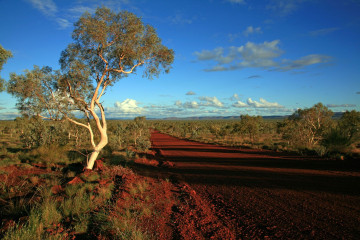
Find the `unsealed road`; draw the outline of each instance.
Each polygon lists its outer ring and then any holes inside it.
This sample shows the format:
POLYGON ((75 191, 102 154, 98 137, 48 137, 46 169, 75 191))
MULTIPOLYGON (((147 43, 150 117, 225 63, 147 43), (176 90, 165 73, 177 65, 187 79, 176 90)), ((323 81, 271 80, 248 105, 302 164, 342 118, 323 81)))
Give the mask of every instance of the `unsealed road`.
POLYGON ((157 152, 162 161, 171 161, 175 165, 160 172, 167 172, 166 176, 188 184, 213 208, 214 212, 224 225, 233 231, 237 239, 360 239, 360 181, 359 162, 333 161, 288 155, 264 150, 238 149, 182 140, 154 131, 151 138, 152 146, 157 152))

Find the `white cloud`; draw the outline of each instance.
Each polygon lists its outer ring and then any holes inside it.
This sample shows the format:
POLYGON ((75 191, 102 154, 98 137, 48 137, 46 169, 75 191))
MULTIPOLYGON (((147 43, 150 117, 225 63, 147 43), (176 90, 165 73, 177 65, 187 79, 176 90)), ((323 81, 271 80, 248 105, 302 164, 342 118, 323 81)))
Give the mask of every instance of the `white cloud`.
POLYGON ((248 107, 250 106, 245 103, 240 101, 235 102, 237 103, 232 104, 233 107, 240 108, 248 107))
POLYGON ((59 25, 60 29, 64 29, 72 25, 72 21, 76 20, 86 11, 93 14, 99 6, 105 6, 115 11, 119 11, 122 10, 124 5, 131 6, 131 1, 127 0, 100 0, 74 1, 74 5, 70 8, 66 9, 60 9, 63 11, 59 11, 56 4, 54 0, 26 0, 35 8, 37 9, 45 15, 51 20, 55 22, 59 25))
POLYGON ((303 57, 297 60, 292 61, 290 60, 283 60, 282 66, 279 67, 278 70, 288 71, 289 70, 299 69, 307 66, 322 63, 326 63, 330 61, 331 59, 331 57, 329 56, 316 54, 312 54, 303 57))
POLYGON ((252 42, 248 42, 244 45, 239 47, 230 47, 227 52, 226 56, 223 48, 217 48, 211 51, 207 50, 203 50, 202 52, 195 52, 195 54, 200 61, 211 60, 216 61, 217 65, 211 69, 208 69, 208 71, 219 71, 232 70, 239 69, 247 67, 257 67, 264 68, 273 67, 277 65, 273 59, 279 56, 284 52, 278 47, 280 40, 276 40, 269 42, 265 41, 264 43, 258 44, 252 42), (232 64, 228 67, 227 64, 232 64))
POLYGON ((182 102, 178 100, 178 101, 175 102, 175 105, 181 108, 194 109, 198 108, 199 106, 199 104, 195 101, 188 102, 182 103, 182 102))
POLYGON ((229 99, 234 100, 238 100, 240 98, 238 94, 236 93, 234 93, 232 97, 229 99))
POLYGON ((215 97, 199 97, 200 102, 201 101, 200 105, 203 106, 219 107, 223 107, 224 106, 222 102, 220 101, 214 96, 215 97))
POLYGON ((184 108, 198 108, 199 106, 199 105, 196 101, 193 101, 189 102, 185 102, 183 105, 184 108))
POLYGON ((192 91, 189 91, 185 94, 187 95, 191 95, 189 96, 193 95, 196 95, 196 93, 192 91))
POLYGON ((205 69, 205 71, 225 71, 249 68, 261 68, 269 70, 286 71, 302 68, 311 65, 328 62, 331 58, 330 56, 315 54, 307 55, 297 60, 277 59, 285 52, 279 48, 280 40, 272 40, 274 41, 259 43, 247 42, 246 44, 238 47, 233 46, 226 49, 219 47, 212 50, 202 50, 204 51, 194 53, 199 61, 213 61, 217 64, 209 69, 205 69))
POLYGON ((336 27, 332 28, 326 28, 315 30, 308 33, 312 36, 321 36, 329 34, 336 31, 340 29, 341 28, 337 28, 336 27))
POLYGON ((288 15, 296 11, 302 3, 306 1, 307 0, 271 0, 269 4, 267 5, 267 9, 269 9, 274 11, 278 14, 276 15, 284 16, 288 15))
POLYGON ((51 0, 28 0, 33 6, 35 8, 42 12, 44 14, 48 16, 54 16, 57 11, 57 7, 55 3, 51 0))
POLYGON ((240 46, 237 50, 241 55, 245 61, 250 63, 252 62, 253 64, 263 60, 275 58, 281 55, 283 52, 279 47, 280 40, 274 40, 270 42, 265 41, 264 43, 258 44, 251 42, 247 42, 245 46, 240 46))
POLYGON ((115 112, 116 111, 120 113, 131 114, 141 114, 144 110, 144 108, 140 107, 137 105, 137 101, 132 99, 127 99, 121 102, 117 102, 114 104, 115 108, 115 112))
POLYGON ((196 57, 197 55, 198 60, 203 61, 210 60, 214 60, 220 63, 220 64, 224 64, 231 63, 236 57, 236 53, 237 52, 233 51, 227 55, 229 56, 224 56, 224 48, 220 47, 213 50, 204 50, 201 52, 195 52, 196 57))
POLYGON ((64 29, 70 26, 71 24, 67 19, 61 18, 57 18, 56 21, 59 25, 61 29, 64 29))
POLYGON ((255 28, 252 26, 248 26, 247 29, 242 33, 246 36, 248 36, 252 34, 258 33, 258 34, 262 33, 261 28, 259 27, 255 28))
POLYGON ((181 108, 192 109, 196 109, 200 107, 215 107, 220 108, 224 107, 224 104, 215 97, 199 97, 200 102, 195 101, 191 101, 183 103, 179 100, 175 102, 175 105, 181 108))
POLYGON ((175 104, 176 106, 181 107, 182 106, 182 102, 179 100, 175 102, 175 104))
POLYGON ((260 101, 255 101, 250 98, 247 99, 247 104, 252 107, 257 108, 282 108, 284 107, 276 102, 273 103, 269 102, 262 98, 260 98, 260 101))
POLYGON ((253 108, 270 108, 268 109, 275 108, 283 108, 285 107, 281 105, 276 102, 269 102, 262 98, 261 97, 259 101, 255 101, 250 98, 248 98, 247 101, 247 103, 241 102, 243 101, 238 101, 231 105, 234 107, 239 108, 246 108, 244 107, 253 108))

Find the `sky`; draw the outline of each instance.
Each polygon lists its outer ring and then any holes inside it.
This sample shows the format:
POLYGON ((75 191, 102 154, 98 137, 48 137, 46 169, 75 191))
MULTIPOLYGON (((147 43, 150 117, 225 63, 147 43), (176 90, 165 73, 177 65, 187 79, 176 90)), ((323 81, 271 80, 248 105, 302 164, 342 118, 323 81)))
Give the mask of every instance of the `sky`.
MULTIPOLYGON (((106 6, 116 12, 127 10, 142 18, 144 23, 152 25, 156 30, 164 45, 175 51, 175 60, 169 74, 163 74, 152 80, 143 78, 141 73, 133 74, 119 81, 103 96, 102 100, 108 118, 132 118, 138 116, 154 118, 202 116, 239 116, 244 114, 265 116, 274 115, 289 115, 298 109, 309 108, 320 102, 335 112, 360 109, 360 1, 356 0, 174 0, 93 0, 0 0, 0 44, 13 53, 13 57, 5 64, 0 74, 3 79, 8 80, 11 72, 22 74, 26 68, 32 70, 34 65, 59 69, 59 60, 61 52, 73 41, 71 37, 73 25, 85 11, 93 13, 97 7, 106 6)), ((16 107, 17 99, 2 91, 0 95, 0 119, 13 119, 20 115, 16 107)))

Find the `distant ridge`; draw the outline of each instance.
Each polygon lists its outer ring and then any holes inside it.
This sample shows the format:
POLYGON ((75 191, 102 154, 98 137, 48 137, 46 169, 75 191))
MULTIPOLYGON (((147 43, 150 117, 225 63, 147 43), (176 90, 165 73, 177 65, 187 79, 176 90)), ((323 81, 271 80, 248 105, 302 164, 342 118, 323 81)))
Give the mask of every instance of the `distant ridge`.
MULTIPOLYGON (((201 116, 199 117, 188 117, 180 118, 176 117, 162 118, 164 120, 225 120, 240 119, 240 116, 201 116)), ((288 117, 289 116, 277 116, 273 115, 275 116, 262 116, 264 120, 265 119, 284 119, 288 117)))
MULTIPOLYGON (((198 117, 184 117, 182 118, 178 117, 158 118, 145 118, 148 120, 227 120, 240 119, 240 116, 202 116, 198 117)), ((291 115, 272 115, 270 116, 262 116, 263 119, 270 120, 282 120, 287 118, 291 115)), ((343 114, 343 112, 334 112, 333 119, 336 120, 340 119, 343 114)), ((108 118, 108 120, 132 120, 135 118, 108 118)))
MULTIPOLYGON (((162 118, 157 120, 160 120, 204 120, 223 120, 230 119, 228 120, 235 119, 240 119, 240 116, 202 116, 198 117, 188 117, 180 118, 176 117, 162 118)), ((270 116, 262 116, 263 119, 272 120, 282 120, 287 118, 291 115, 272 115, 270 116)), ((336 120, 341 118, 343 114, 343 112, 334 112, 333 119, 336 120)), ((149 120, 151 119, 155 120, 155 118, 148 118, 149 120)))

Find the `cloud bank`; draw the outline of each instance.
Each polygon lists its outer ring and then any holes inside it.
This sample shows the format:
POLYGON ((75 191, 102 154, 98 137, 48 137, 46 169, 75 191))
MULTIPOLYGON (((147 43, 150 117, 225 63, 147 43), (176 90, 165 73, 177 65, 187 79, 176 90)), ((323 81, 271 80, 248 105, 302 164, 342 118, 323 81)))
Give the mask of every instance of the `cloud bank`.
POLYGON ((216 63, 214 67, 203 70, 208 72, 217 71, 226 71, 243 69, 248 68, 259 68, 268 70, 283 71, 287 71, 304 68, 305 67, 311 65, 329 62, 332 58, 330 56, 315 54, 308 55, 296 60, 280 59, 278 58, 285 52, 279 48, 280 40, 272 40, 274 41, 259 43, 247 42, 246 44, 238 47, 233 46, 228 48, 219 47, 212 50, 202 50, 204 51, 194 53, 198 61, 211 61, 216 63))
POLYGON ((269 102, 262 98, 259 99, 259 101, 255 101, 250 98, 248 98, 247 101, 247 103, 241 102, 243 101, 238 101, 231 105, 234 107, 239 108, 251 107, 254 108, 283 108, 285 107, 281 105, 276 102, 269 102))

